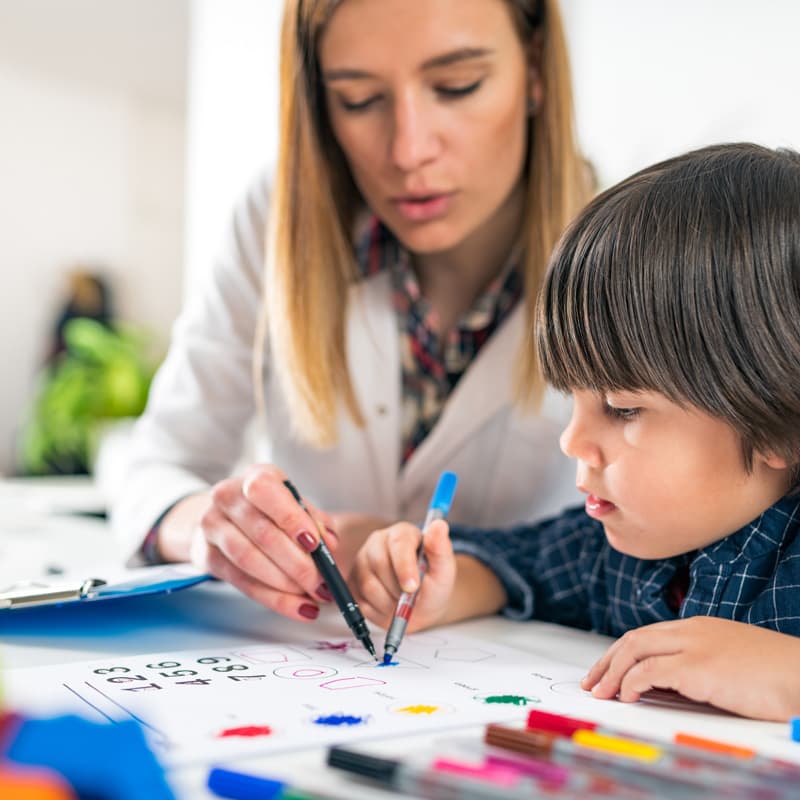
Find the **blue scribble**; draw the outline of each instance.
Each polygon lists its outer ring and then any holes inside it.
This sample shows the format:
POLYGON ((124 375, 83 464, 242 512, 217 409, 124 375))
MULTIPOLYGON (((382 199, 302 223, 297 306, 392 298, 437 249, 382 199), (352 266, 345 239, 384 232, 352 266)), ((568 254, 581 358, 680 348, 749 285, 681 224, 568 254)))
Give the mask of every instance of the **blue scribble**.
POLYGON ((358 716, 339 714, 333 714, 325 716, 320 716, 313 720, 315 724, 333 726, 339 726, 343 725, 352 726, 364 723, 366 718, 358 716))

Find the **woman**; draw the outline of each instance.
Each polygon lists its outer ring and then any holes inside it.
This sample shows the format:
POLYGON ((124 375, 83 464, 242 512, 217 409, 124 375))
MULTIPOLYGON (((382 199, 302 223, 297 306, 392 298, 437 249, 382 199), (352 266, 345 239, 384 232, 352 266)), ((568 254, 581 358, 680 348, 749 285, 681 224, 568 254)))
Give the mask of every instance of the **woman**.
POLYGON ((574 142, 568 64, 556 0, 287 0, 282 31, 280 150, 270 205, 262 180, 236 213, 227 250, 215 266, 211 281, 184 312, 136 433, 128 481, 114 508, 114 524, 129 549, 151 561, 192 559, 266 606, 298 620, 313 619, 330 595, 306 552, 316 547, 317 530, 281 482, 289 475, 330 530, 329 543, 344 564, 369 530, 397 517, 421 519, 440 470, 457 471, 461 481, 451 520, 498 526, 555 512, 574 498, 570 465, 558 452, 557 437, 569 413, 564 399, 544 393, 535 356, 527 340, 529 321, 549 252, 563 227, 586 199, 586 170, 574 142), (255 417, 263 422, 259 457, 269 461, 232 475, 248 422, 255 417), (264 254, 267 206, 272 224, 264 254))

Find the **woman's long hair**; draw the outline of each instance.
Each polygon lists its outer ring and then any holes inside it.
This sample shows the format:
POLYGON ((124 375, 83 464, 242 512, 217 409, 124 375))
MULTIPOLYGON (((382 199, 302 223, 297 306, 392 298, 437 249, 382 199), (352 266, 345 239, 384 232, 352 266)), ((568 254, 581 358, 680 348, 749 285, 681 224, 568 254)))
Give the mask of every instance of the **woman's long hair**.
MULTIPOLYGON (((320 447, 331 446, 337 439, 336 424, 340 403, 358 425, 365 424, 350 378, 346 350, 347 289, 357 277, 352 238, 355 216, 364 203, 331 130, 318 58, 318 43, 325 24, 341 0, 286 0, 281 41, 279 152, 272 199, 262 310, 256 335, 253 368, 258 408, 264 413, 263 382, 264 347, 268 338, 270 369, 274 370, 285 394, 295 433, 302 441, 320 447)), ((574 130, 572 92, 568 58, 557 0, 506 0, 524 45, 541 47, 540 75, 545 101, 530 122, 525 215, 522 230, 525 301, 529 332, 549 255, 562 230, 589 197, 586 165, 578 152, 574 130)), ((524 404, 535 399, 543 385, 535 348, 527 337, 520 352, 517 388, 518 400, 524 404)))

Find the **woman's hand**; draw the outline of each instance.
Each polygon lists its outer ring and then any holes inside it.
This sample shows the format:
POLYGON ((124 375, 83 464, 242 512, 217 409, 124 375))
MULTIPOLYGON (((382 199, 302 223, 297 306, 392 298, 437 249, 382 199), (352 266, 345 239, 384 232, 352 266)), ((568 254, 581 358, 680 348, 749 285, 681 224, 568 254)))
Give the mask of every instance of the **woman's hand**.
MULTIPOLYGON (((419 574, 417 566, 417 552, 422 535, 421 530, 410 523, 399 523, 371 534, 356 556, 351 575, 351 585, 362 612, 370 620, 387 628, 394 614, 399 597, 403 591, 412 592, 419 587, 419 574)), ((424 538, 424 550, 428 563, 428 568, 408 626, 409 632, 446 622, 449 603, 456 579, 456 561, 449 538, 447 522, 435 521, 429 527, 424 538)))
POLYGON ((581 686, 602 700, 617 697, 623 702, 636 702, 645 691, 655 688, 671 689, 695 701, 704 702, 743 716, 767 720, 784 721, 800 713, 800 674, 797 669, 800 658, 800 638, 756 626, 724 619, 698 616, 686 619, 653 624, 627 633, 615 642, 590 670, 581 686))
MULTIPOLYGON (((309 555, 318 545, 319 535, 316 524, 299 505, 283 482, 287 477, 277 468, 270 465, 255 465, 243 476, 231 477, 216 484, 209 494, 188 498, 175 506, 163 520, 159 530, 159 551, 169 560, 190 560, 201 569, 232 584, 249 597, 269 608, 288 617, 304 621, 315 619, 319 612, 319 602, 329 602, 332 597, 309 555), (187 529, 192 531, 190 541, 186 534, 187 529)), ((331 528, 328 515, 307 504, 310 514, 328 529, 324 540, 333 552, 338 547, 338 538, 331 528)))

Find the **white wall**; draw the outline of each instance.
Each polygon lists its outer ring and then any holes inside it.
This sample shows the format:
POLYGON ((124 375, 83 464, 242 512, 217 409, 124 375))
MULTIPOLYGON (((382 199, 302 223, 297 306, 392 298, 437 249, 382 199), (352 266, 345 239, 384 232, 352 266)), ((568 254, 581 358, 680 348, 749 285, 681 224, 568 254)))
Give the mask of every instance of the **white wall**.
POLYGON ((605 187, 638 169, 663 158, 709 143, 748 140, 774 146, 790 146, 800 150, 800 106, 796 84, 800 71, 800 50, 796 38, 800 27, 800 4, 793 0, 765 0, 759 3, 742 0, 562 0, 571 49, 580 139, 605 187))
POLYGON ((186 240, 187 290, 198 283, 218 250, 233 205, 260 167, 273 164, 277 146, 278 79, 278 42, 282 3, 278 0, 192 0, 190 9, 187 188, 186 240))
POLYGON ((149 328, 164 342, 180 303, 183 246, 182 237, 185 143, 184 109, 77 79, 67 79, 0 57, 0 252, 0 376, 0 473, 11 470, 14 436, 31 396, 33 377, 44 354, 65 272, 78 263, 99 264, 112 281, 119 315, 149 328))

